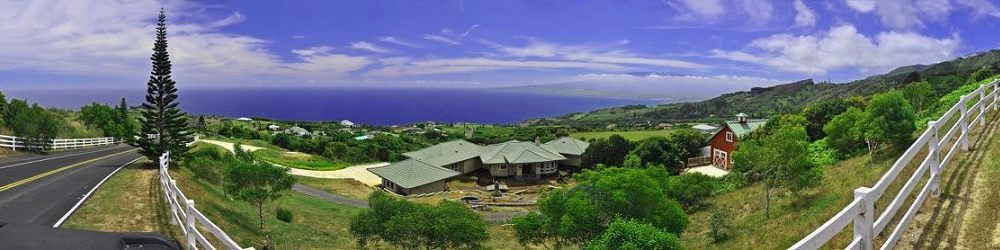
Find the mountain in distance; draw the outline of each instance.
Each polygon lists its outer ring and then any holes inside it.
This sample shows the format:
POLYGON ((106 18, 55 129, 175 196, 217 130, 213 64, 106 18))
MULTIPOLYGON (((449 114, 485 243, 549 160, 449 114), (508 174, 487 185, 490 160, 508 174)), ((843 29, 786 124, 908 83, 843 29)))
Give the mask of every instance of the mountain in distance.
POLYGON ((815 82, 809 79, 767 87, 755 87, 747 91, 740 91, 724 94, 707 100, 649 106, 635 105, 602 109, 588 112, 568 114, 556 117, 528 120, 527 124, 548 125, 564 125, 602 127, 611 124, 629 125, 652 124, 664 122, 685 122, 689 121, 716 122, 730 118, 738 113, 745 113, 754 118, 765 118, 777 114, 795 111, 815 102, 853 96, 867 96, 877 93, 900 88, 912 82, 925 80, 930 83, 937 96, 941 96, 954 90, 966 83, 974 71, 987 68, 994 72, 1000 72, 1000 50, 991 50, 964 57, 928 65, 913 65, 900 67, 889 72, 846 83, 815 82))
POLYGON ((726 93, 740 90, 750 86, 767 86, 775 84, 775 81, 766 79, 746 78, 739 79, 740 84, 733 84, 734 77, 718 76, 713 77, 688 75, 664 72, 631 72, 615 74, 591 74, 578 76, 563 82, 537 85, 510 86, 493 89, 495 90, 526 93, 566 95, 575 96, 644 99, 660 100, 664 103, 687 102, 703 100, 715 96, 719 93, 726 93))

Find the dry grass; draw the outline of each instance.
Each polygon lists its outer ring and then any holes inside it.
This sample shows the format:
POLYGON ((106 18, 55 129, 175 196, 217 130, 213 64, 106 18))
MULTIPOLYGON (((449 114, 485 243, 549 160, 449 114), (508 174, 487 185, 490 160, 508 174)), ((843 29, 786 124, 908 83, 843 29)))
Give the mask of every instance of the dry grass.
POLYGON ((366 200, 375 189, 352 179, 333 179, 317 178, 297 176, 298 183, 307 186, 322 190, 349 198, 362 200, 366 200))
POLYGON ((180 238, 180 231, 169 223, 169 210, 160 192, 156 166, 150 167, 148 161, 144 160, 124 168, 106 182, 93 195, 62 227, 109 232, 148 232, 164 234, 176 238, 180 238))

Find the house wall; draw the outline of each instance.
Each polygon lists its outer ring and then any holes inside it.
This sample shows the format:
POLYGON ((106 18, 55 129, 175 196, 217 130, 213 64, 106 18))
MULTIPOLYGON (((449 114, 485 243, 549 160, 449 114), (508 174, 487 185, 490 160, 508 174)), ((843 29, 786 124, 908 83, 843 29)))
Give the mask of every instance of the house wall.
POLYGON ((517 168, 518 164, 488 164, 487 167, 489 170, 491 175, 495 177, 509 177, 515 175, 517 172, 517 168))
POLYGON ((412 188, 408 189, 404 189, 404 195, 416 195, 429 193, 445 191, 446 187, 446 180, 442 180, 412 188))
POLYGON ((582 165, 582 157, 577 155, 564 155, 566 154, 562 155, 568 159, 564 160, 563 160, 559 162, 561 165, 565 165, 577 167, 581 167, 582 165))
POLYGON ((472 172, 479 168, 482 165, 479 158, 473 158, 467 160, 443 166, 442 167, 450 169, 464 174, 472 172))
POLYGON ((721 167, 725 169, 732 169, 732 154, 738 144, 739 140, 734 134, 732 137, 732 142, 726 141, 726 134, 731 132, 728 126, 725 126, 710 138, 709 144, 710 148, 709 153, 710 159, 712 159, 713 163, 716 163, 715 158, 715 154, 716 150, 720 150, 726 152, 726 158, 724 162, 718 163, 714 165, 721 167))

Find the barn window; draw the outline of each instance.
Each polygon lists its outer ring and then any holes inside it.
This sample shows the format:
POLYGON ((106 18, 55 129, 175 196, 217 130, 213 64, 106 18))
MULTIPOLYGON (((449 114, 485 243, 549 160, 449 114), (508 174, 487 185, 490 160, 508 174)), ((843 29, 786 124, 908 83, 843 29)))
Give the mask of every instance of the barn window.
POLYGON ((727 132, 726 135, 726 141, 729 142, 733 142, 733 140, 734 134, 731 132, 727 132))

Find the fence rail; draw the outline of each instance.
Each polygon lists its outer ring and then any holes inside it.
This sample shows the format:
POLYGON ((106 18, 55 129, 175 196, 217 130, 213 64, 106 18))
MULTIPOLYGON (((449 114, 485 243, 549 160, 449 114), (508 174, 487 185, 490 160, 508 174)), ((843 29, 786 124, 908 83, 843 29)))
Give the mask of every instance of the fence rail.
POLYGON ((954 158, 959 151, 967 151, 969 147, 970 130, 978 128, 985 130, 987 113, 998 110, 1000 79, 996 79, 992 82, 981 86, 967 95, 963 95, 958 102, 937 120, 929 121, 927 128, 880 179, 872 188, 860 187, 854 191, 854 200, 848 205, 814 231, 795 244, 789 249, 817 249, 821 247, 843 230, 849 224, 853 224, 853 237, 851 243, 844 249, 874 249, 874 238, 882 235, 886 239, 879 249, 892 249, 899 240, 902 234, 928 196, 937 197, 940 193, 940 173, 954 158), (880 212, 874 205, 903 170, 907 166, 912 162, 919 152, 926 152, 926 156, 921 158, 918 166, 886 208, 880 212), (929 172, 928 178, 893 230, 887 236, 882 234, 897 214, 916 187, 929 172), (943 137, 937 135, 953 120, 954 120, 943 137), (969 106, 970 100, 974 100, 974 105, 969 106), (947 150, 942 154, 941 149, 947 150))
POLYGON ((234 241, 221 229, 196 208, 194 200, 188 199, 183 193, 177 185, 176 181, 169 174, 169 152, 162 155, 159 159, 159 167, 160 183, 170 208, 173 219, 172 223, 178 224, 185 239, 184 243, 188 249, 216 249, 214 245, 198 230, 202 229, 213 235, 218 242, 227 249, 255 249, 253 248, 242 248, 234 241))
POLYGON ((123 141, 112 137, 90 138, 68 139, 37 139, 20 137, 4 135, 0 135, 0 147, 5 148, 9 148, 15 151, 19 149, 50 149, 55 150, 72 149, 86 147, 108 145, 120 143, 123 141))

